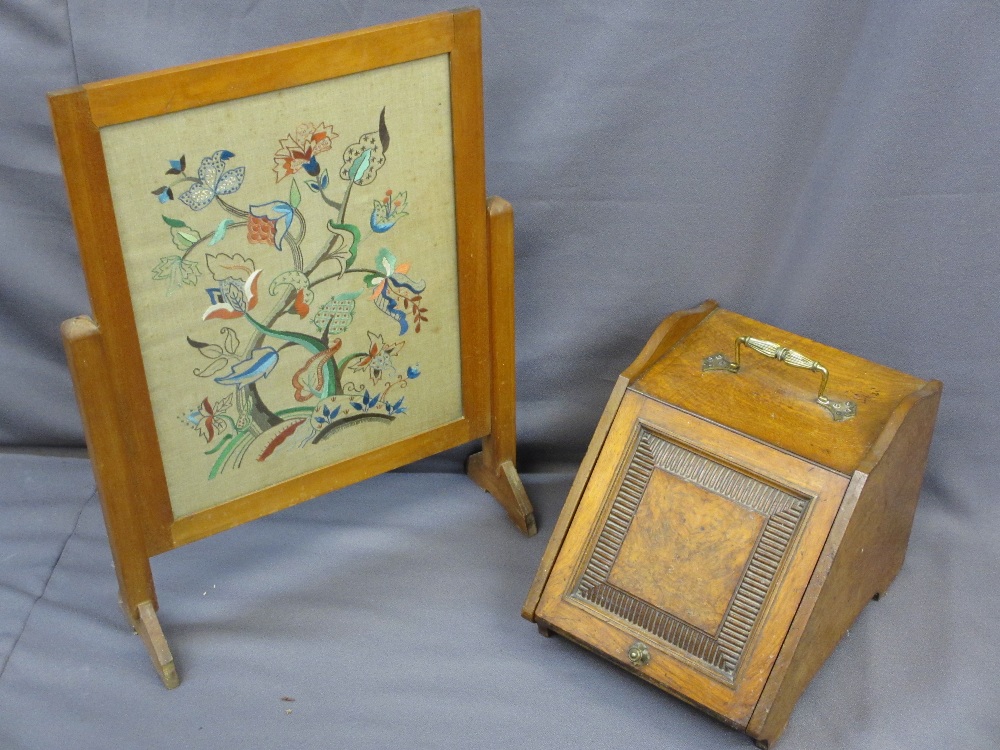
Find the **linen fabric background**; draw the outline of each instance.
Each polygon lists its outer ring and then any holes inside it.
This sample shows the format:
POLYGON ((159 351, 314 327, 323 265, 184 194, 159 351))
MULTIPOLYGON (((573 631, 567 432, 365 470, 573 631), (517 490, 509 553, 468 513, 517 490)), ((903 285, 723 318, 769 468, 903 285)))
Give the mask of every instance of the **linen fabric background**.
MULTIPOLYGON (((156 428, 174 517, 184 516, 458 419, 462 414, 455 210, 448 57, 443 55, 391 68, 105 128, 102 139, 156 428), (390 107, 392 151, 370 185, 352 186, 346 219, 365 228, 357 245, 357 264, 340 279, 319 280, 341 268, 341 261, 315 266, 312 307, 302 320, 280 314, 289 285, 281 286, 282 273, 293 269, 290 253, 246 243, 247 232, 236 227, 184 254, 206 278, 177 290, 151 272, 163 256, 179 255, 163 217, 192 223, 206 238, 229 213, 213 205, 194 212, 179 200, 160 205, 148 189, 178 178, 164 178, 164 164, 186 151, 191 157, 186 174, 197 174, 200 158, 224 148, 237 153, 226 167, 244 170, 240 191, 224 198, 246 205, 287 198, 293 182, 301 192, 300 212, 308 218, 299 249, 308 270, 332 236, 323 221, 337 214, 306 186, 307 173, 275 183, 275 149, 303 122, 315 127, 325 115, 333 135, 331 151, 317 154, 332 173, 330 193, 345 201, 340 173, 343 151, 367 132, 376 131, 381 107, 390 107), (282 417, 296 406, 300 426, 291 418, 230 453, 238 437, 223 447, 222 437, 208 445, 185 418, 205 397, 216 404, 232 397, 233 389, 192 372, 212 370, 188 341, 222 343, 227 330, 245 342, 233 362, 247 355, 255 330, 244 320, 201 320, 209 303, 203 290, 232 272, 211 273, 205 266, 220 253, 243 254, 260 272, 257 321, 291 333, 319 334, 311 320, 335 294, 361 294, 346 331, 331 331, 330 346, 341 340, 344 387, 354 395, 301 401, 293 399, 295 371, 309 359, 304 348, 272 352, 279 364, 258 385, 265 403, 282 417), (390 256, 403 268, 412 262, 415 284, 424 285, 431 316, 419 336, 376 308, 362 275, 390 256), (357 423, 312 446, 314 408, 347 412, 363 398, 359 388, 405 410, 386 420, 357 423), (395 185, 397 195, 406 193, 408 213, 388 235, 374 232, 367 226, 373 203, 395 185), (376 340, 388 363, 377 379, 352 371, 350 353, 366 354, 376 340), (286 436, 287 448, 260 462, 247 455, 242 462, 230 460, 242 450, 259 455, 278 432, 286 436), (404 376, 413 367, 417 380, 404 376)), ((175 188, 180 199, 187 182, 175 188)))
POLYGON ((944 394, 907 561, 887 598, 868 607, 803 696, 782 739, 783 748, 982 748, 1000 744, 998 645, 997 378, 1000 209, 1000 4, 986 0, 759 0, 568 3, 483 2, 487 185, 516 210, 519 459, 541 526, 532 540, 519 536, 496 505, 461 476, 461 450, 344 490, 154 559, 162 621, 184 681, 176 691, 163 691, 117 610, 110 558, 58 332, 61 319, 89 311, 45 100, 50 90, 447 9, 436 2, 256 2, 0 0, 0 237, 0 468, 0 747, 498 747, 751 747, 749 740, 566 641, 541 639, 517 614, 578 464, 615 379, 666 314, 712 297, 730 309, 909 373, 944 381, 944 394))

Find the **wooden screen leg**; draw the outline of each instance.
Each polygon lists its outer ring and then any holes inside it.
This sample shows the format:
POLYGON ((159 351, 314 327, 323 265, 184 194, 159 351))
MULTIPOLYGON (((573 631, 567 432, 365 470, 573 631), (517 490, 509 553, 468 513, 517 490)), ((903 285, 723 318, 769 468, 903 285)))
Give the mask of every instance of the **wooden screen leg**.
POLYGON ((90 318, 81 316, 63 322, 61 331, 86 437, 119 586, 120 602, 127 619, 145 643, 158 674, 167 688, 177 687, 179 680, 170 652, 155 613, 157 606, 154 584, 141 523, 129 500, 134 497, 128 455, 123 439, 117 400, 99 329, 90 318))
POLYGON ((466 469, 469 476, 500 503, 515 524, 529 537, 537 532, 533 509, 516 469, 516 419, 514 283, 514 234, 513 211, 511 205, 501 198, 491 197, 488 202, 490 305, 492 356, 491 432, 483 440, 483 449, 469 458, 466 469))

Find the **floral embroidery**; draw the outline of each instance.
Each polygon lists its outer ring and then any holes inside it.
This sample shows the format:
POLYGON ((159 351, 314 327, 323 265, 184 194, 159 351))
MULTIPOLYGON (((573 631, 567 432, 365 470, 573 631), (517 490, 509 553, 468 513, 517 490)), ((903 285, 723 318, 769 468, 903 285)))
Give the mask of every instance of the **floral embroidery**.
POLYGON ((408 413, 407 386, 421 375, 418 365, 399 361, 407 335, 417 334, 428 313, 422 302, 427 283, 412 274, 412 262, 400 262, 387 247, 367 256, 361 245, 371 236, 384 235, 409 215, 407 192, 387 189, 380 199, 365 191, 385 164, 390 141, 384 107, 375 130, 361 135, 343 151, 339 190, 320 162, 338 136, 326 122, 303 124, 277 141, 272 167, 278 184, 288 178, 286 194, 255 195, 249 202, 229 198, 243 187, 248 166, 229 167, 235 153, 222 148, 201 159, 196 177, 187 173, 187 157, 168 158, 167 176, 176 179, 151 191, 158 206, 170 203, 183 184, 178 200, 198 221, 162 215, 175 253, 163 256, 152 270, 152 280, 163 285, 166 293, 195 293, 201 279, 211 277, 203 292, 208 298, 202 321, 227 320, 217 335, 198 333, 193 320, 186 351, 198 355, 191 371, 206 390, 180 418, 208 444, 205 454, 214 457, 209 479, 240 467, 247 455, 259 461, 326 441, 350 426, 365 422, 390 423, 408 413), (376 322, 356 331, 355 316, 363 303, 386 315, 384 332, 376 322), (357 218, 368 225, 365 237, 349 210, 353 190, 372 213, 357 218), (299 180, 310 189, 304 199, 299 180))
MULTIPOLYGON (((249 278, 244 281, 234 277, 227 277, 222 280, 218 289, 208 290, 218 292, 219 300, 210 306, 203 315, 203 320, 208 320, 214 318, 231 319, 241 317, 256 306, 258 298, 256 287, 261 271, 253 271, 249 278)), ((215 298, 210 293, 210 299, 215 298)))
POLYGON ((320 172, 317 156, 332 149, 332 139, 338 136, 322 122, 318 126, 303 124, 298 127, 294 134, 290 134, 279 142, 280 147, 274 156, 274 169, 277 183, 302 169, 315 178, 320 172))
POLYGON ((247 219, 247 239, 250 244, 261 244, 270 245, 275 243, 276 231, 276 221, 263 216, 257 216, 251 213, 247 219))
POLYGON ((387 372, 395 373, 396 371, 391 358, 398 355, 405 342, 398 342, 391 344, 386 344, 381 334, 377 334, 369 331, 368 335, 370 342, 369 352, 357 363, 351 366, 352 370, 367 373, 376 384, 387 372))
POLYGON ((385 152, 389 146, 389 139, 388 132, 385 126, 385 113, 384 108, 380 117, 379 131, 363 134, 359 141, 349 146, 345 151, 343 157, 343 164, 340 174, 342 178, 360 186, 369 185, 375 178, 378 171, 386 162, 385 152))
POLYGON ((390 230, 398 220, 408 215, 406 211, 407 195, 405 191, 393 197, 392 189, 386 191, 385 196, 379 201, 375 201, 370 218, 370 225, 372 230, 377 233, 384 233, 390 230))
POLYGON ((198 178, 191 187, 179 196, 179 200, 195 211, 203 210, 219 195, 228 195, 234 193, 241 187, 244 177, 244 167, 226 170, 225 162, 236 155, 227 150, 218 150, 210 156, 203 159, 198 171, 198 178))
POLYGON ((247 358, 233 365, 229 374, 214 378, 215 382, 221 385, 246 386, 256 382, 270 374, 278 362, 278 353, 273 347, 262 347, 253 350, 247 358))

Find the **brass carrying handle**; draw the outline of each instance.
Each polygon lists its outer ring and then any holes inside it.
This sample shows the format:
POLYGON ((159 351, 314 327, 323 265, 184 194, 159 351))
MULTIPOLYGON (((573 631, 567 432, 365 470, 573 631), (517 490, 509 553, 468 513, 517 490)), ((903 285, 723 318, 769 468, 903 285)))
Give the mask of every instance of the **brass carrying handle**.
POLYGON ((703 359, 703 371, 717 370, 738 373, 740 369, 740 358, 741 344, 762 355, 784 363, 792 367, 818 372, 822 376, 817 397, 814 402, 828 410, 835 421, 844 421, 857 415, 856 404, 852 401, 838 401, 830 399, 825 395, 829 377, 829 371, 817 361, 808 357, 797 351, 773 342, 748 336, 741 336, 736 339, 734 359, 730 361, 722 352, 703 359))

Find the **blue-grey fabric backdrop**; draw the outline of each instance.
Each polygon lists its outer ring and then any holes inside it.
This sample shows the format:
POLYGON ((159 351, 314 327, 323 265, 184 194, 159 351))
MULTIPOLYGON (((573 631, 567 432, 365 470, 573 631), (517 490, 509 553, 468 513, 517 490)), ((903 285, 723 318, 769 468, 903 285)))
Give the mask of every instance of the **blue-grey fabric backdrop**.
POLYGON ((458 457, 429 465, 436 475, 398 473, 166 556, 157 569, 168 631, 186 674, 181 690, 161 694, 135 642, 121 636, 106 545, 87 464, 81 458, 11 455, 27 448, 80 447, 83 436, 57 332, 61 319, 89 310, 44 96, 50 90, 447 9, 437 2, 110 0, 0 0, 0 446, 4 481, 0 504, 0 746, 297 747, 743 747, 746 741, 567 643, 537 639, 516 612, 612 382, 664 315, 712 296, 731 309, 917 375, 944 381, 945 391, 910 555, 892 597, 866 611, 796 710, 786 748, 988 747, 1000 743, 998 676, 992 665, 998 645, 997 381, 1000 259, 1000 4, 990 0, 663 0, 623 3, 483 1, 487 184, 516 207, 520 457, 542 521, 538 539, 520 539, 498 511, 458 476, 458 457), (297 690, 298 702, 279 702, 283 690, 297 690))

